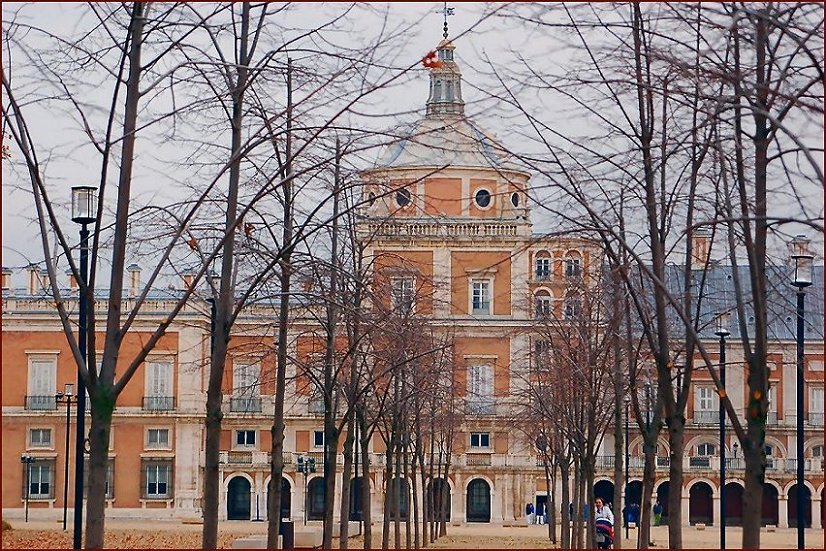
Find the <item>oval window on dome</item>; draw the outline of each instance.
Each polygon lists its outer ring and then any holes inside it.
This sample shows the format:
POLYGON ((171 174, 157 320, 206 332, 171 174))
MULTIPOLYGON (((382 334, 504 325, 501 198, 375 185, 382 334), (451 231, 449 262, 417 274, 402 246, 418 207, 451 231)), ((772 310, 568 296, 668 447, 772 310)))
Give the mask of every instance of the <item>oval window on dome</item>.
POLYGON ((404 207, 408 206, 411 202, 411 195, 408 189, 404 189, 397 190, 395 199, 398 206, 400 207, 404 207))
POLYGON ((515 192, 511 194, 511 202, 514 207, 518 207, 520 202, 519 194, 515 192))
POLYGON ((490 206, 492 199, 491 195, 489 191, 485 189, 479 189, 476 193, 474 198, 477 205, 481 208, 487 208, 490 206))

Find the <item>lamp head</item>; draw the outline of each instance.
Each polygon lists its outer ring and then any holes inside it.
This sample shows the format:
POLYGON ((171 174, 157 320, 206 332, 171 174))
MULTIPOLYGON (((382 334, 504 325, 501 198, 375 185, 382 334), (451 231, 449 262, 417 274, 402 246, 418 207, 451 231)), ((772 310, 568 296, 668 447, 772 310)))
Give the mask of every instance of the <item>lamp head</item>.
POLYGON ((730 335, 729 325, 730 317, 730 312, 720 312, 716 314, 716 328, 715 333, 717 336, 724 337, 730 335))
POLYGON ((791 255, 794 270, 792 278, 792 285, 800 289, 810 286, 812 284, 813 256, 809 251, 810 240, 804 235, 801 234, 796 236, 790 243, 791 255))
POLYGON ((97 211, 97 188, 89 186, 76 186, 71 189, 72 195, 72 220, 79 224, 88 224, 96 221, 97 211))

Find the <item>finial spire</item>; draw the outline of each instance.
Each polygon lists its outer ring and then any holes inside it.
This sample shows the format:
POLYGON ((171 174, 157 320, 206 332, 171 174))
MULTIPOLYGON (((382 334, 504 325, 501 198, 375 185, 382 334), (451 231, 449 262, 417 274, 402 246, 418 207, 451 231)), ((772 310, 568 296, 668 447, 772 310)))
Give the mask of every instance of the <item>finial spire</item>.
POLYGON ((447 6, 447 2, 445 0, 444 5, 442 12, 444 19, 443 31, 443 35, 444 39, 447 39, 449 35, 448 16, 454 15, 454 10, 455 8, 447 6))

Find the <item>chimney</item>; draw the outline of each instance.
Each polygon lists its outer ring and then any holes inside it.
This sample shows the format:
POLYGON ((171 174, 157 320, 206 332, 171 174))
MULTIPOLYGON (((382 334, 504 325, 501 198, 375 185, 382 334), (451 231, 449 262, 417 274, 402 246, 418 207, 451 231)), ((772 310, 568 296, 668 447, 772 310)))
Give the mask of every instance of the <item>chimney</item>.
POLYGON ((6 291, 11 289, 12 284, 11 279, 13 272, 10 268, 2 267, 2 290, 6 291))
POLYGON ((27 268, 27 290, 29 295, 34 295, 38 293, 40 289, 41 284, 40 275, 40 270, 36 264, 30 264, 27 268))
POLYGON ((141 269, 138 265, 133 263, 126 268, 129 273, 129 297, 136 297, 139 293, 141 286, 141 269))
POLYGON ((691 270, 702 270, 706 269, 710 258, 711 246, 711 232, 703 227, 694 231, 693 236, 691 266, 691 270))
POLYGON ((45 268, 40 270, 40 291, 45 291, 50 289, 49 278, 48 272, 45 268))
POLYGON ((182 275, 184 290, 192 289, 195 273, 195 272, 190 270, 183 273, 182 275))
POLYGON ((68 277, 69 287, 72 292, 78 291, 79 287, 77 279, 75 278, 71 269, 67 269, 65 273, 68 277))

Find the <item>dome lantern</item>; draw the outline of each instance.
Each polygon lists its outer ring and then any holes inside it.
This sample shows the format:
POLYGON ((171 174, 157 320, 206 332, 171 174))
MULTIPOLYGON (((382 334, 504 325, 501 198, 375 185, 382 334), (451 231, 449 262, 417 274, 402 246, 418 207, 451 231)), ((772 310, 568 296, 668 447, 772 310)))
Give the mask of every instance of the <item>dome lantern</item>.
POLYGON ((461 73, 454 59, 455 48, 450 40, 443 39, 437 47, 438 64, 430 69, 430 92, 427 104, 427 118, 438 117, 446 115, 459 116, 464 115, 464 104, 461 91, 461 73))

